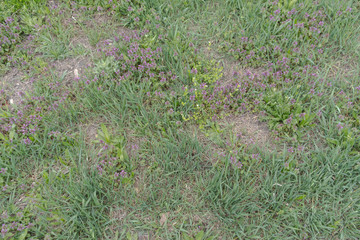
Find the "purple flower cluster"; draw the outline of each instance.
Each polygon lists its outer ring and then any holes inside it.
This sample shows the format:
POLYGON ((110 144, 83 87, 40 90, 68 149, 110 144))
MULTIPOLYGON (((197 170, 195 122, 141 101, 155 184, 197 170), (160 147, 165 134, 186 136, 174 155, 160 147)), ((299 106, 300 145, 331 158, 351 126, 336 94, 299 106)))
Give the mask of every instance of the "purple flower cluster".
MULTIPOLYGON (((312 59, 314 58, 313 50, 317 51, 317 54, 321 55, 325 51, 320 47, 313 49, 305 47, 310 44, 313 44, 314 48, 319 45, 318 43, 329 37, 326 31, 327 26, 326 25, 327 16, 321 9, 310 14, 306 12, 300 7, 299 9, 295 8, 286 12, 278 8, 274 5, 270 4, 268 9, 266 9, 264 14, 268 15, 273 28, 281 29, 281 34, 277 32, 278 36, 290 35, 297 38, 300 33, 302 41, 296 43, 292 49, 288 38, 271 36, 271 40, 265 46, 257 47, 255 40, 243 33, 235 41, 231 40, 232 46, 228 50, 233 56, 241 60, 246 64, 258 66, 258 65, 262 65, 269 59, 275 60, 282 55, 292 59, 291 65, 296 63, 295 59, 302 59, 303 61, 309 58, 312 59)), ((299 66, 300 62, 295 65, 299 66)))
MULTIPOLYGON (((128 160, 128 156, 126 153, 126 148, 124 147, 121 151, 123 152, 122 156, 119 156, 118 153, 120 146, 105 143, 102 139, 100 142, 101 149, 98 155, 97 155, 100 160, 96 167, 98 174, 106 178, 110 178, 110 180, 116 180, 120 181, 123 179, 128 177, 129 175, 125 166, 124 162, 128 160)), ((130 148, 132 152, 133 151, 137 151, 139 147, 137 144, 133 144, 130 148)))
POLYGON ((1 131, 7 135, 8 135, 13 128, 15 128, 15 131, 19 134, 25 137, 24 142, 26 144, 28 144, 32 141, 27 137, 34 135, 40 128, 40 124, 43 118, 41 113, 38 113, 30 114, 25 110, 19 110, 14 114, 16 115, 11 117, 5 118, 6 117, 0 118, 0 122, 2 123, 2 127, 1 131))
MULTIPOLYGON (((10 51, 10 49, 14 47, 17 43, 21 41, 21 37, 20 36, 21 30, 20 26, 17 21, 16 22, 14 18, 9 17, 8 16, 3 23, 0 23, 0 53, 1 53, 5 53, 10 51)), ((1 63, 7 60, 7 57, 5 57, 1 54, 0 57, 0 63, 1 63)))
POLYGON ((162 49, 159 47, 155 49, 149 47, 147 48, 140 47, 144 37, 149 31, 145 29, 141 32, 133 31, 129 34, 124 34, 119 37, 115 37, 115 42, 106 40, 98 44, 97 51, 107 57, 113 57, 116 61, 118 69, 111 73, 111 77, 118 82, 132 78, 138 80, 140 75, 142 80, 150 80, 154 82, 158 81, 165 85, 170 80, 176 79, 176 75, 173 74, 169 76, 158 70, 162 60, 162 49), (119 46, 125 44, 126 48, 119 46), (117 43, 122 39, 121 43, 117 43))
POLYGON ((116 170, 119 166, 119 159, 118 161, 117 157, 111 157, 108 155, 104 155, 103 157, 103 161, 102 159, 97 166, 97 168, 98 174, 102 176, 106 174, 107 177, 108 175, 113 173, 114 178, 116 179, 120 176, 123 178, 127 176, 127 172, 125 170, 117 171, 116 170))
POLYGON ((235 167, 239 169, 241 169, 243 166, 242 162, 237 160, 234 156, 231 156, 230 159, 230 163, 235 167))
MULTIPOLYGON (((61 89, 57 89, 53 94, 56 100, 53 102, 45 102, 43 97, 39 97, 33 96, 27 99, 23 99, 18 107, 18 110, 14 112, 9 116, 4 117, 0 118, 1 127, 0 132, 6 136, 10 136, 10 132, 15 131, 18 137, 22 138, 22 143, 27 145, 32 143, 32 140, 36 133, 40 132, 42 128, 43 117, 48 114, 52 111, 56 111, 60 105, 64 103, 68 99, 69 92, 61 92, 61 89), (46 104, 49 106, 46 108, 46 104)), ((49 134, 50 138, 55 136, 55 132, 49 134)), ((58 88, 53 85, 49 85, 50 88, 58 88)), ((8 139, 11 141, 14 139, 8 139)))
MULTIPOLYGON (((6 212, 1 216, 4 223, 2 224, 1 229, 1 234, 2 238, 6 238, 5 237, 9 232, 12 235, 20 234, 22 232, 26 229, 29 229, 33 227, 35 225, 32 223, 26 224, 22 223, 19 221, 13 221, 9 223, 5 223, 10 219, 9 217, 6 212)), ((16 218, 21 220, 22 218, 23 220, 24 216, 22 212, 18 212, 16 215, 16 218)))

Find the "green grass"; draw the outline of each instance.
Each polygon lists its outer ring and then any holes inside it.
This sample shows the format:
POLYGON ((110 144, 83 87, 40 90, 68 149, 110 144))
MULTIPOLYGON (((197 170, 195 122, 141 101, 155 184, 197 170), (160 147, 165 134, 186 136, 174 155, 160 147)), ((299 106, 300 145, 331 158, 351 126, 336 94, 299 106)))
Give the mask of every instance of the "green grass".
POLYGON ((0 4, 1 35, 0 40, 0 95, 0 239, 296 239, 357 239, 360 235, 360 97, 360 67, 359 63, 360 5, 357 1, 320 0, 317 4, 304 0, 293 1, 281 0, 277 2, 242 0, 212 1, 193 0, 185 1, 152 0, 138 1, 59 1, 45 5, 42 1, 28 0, 21 3, 7 0, 0 4), (256 116, 267 126, 266 130, 255 132, 260 127, 256 121, 239 126, 244 115, 256 116), (18 86, 11 82, 8 74, 10 69, 16 69, 22 77, 18 86), (267 143, 248 144, 259 134, 265 134, 267 143), (23 103, 10 105, 10 99, 21 96, 23 103), (230 126, 224 124, 224 117, 230 117, 230 126), (245 128, 248 134, 235 130, 245 128), (78 79, 74 74, 75 67, 79 74, 78 79))

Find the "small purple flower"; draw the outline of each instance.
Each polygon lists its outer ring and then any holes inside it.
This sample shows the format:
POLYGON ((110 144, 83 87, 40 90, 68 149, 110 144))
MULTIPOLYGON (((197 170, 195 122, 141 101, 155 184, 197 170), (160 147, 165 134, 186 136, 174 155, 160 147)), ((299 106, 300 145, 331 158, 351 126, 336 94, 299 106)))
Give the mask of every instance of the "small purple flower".
POLYGON ((131 147, 132 150, 138 150, 139 148, 140 147, 136 144, 133 144, 131 147))
POLYGON ((12 222, 10 226, 10 229, 15 229, 17 227, 18 223, 16 222, 12 222))
POLYGON ((279 47, 278 45, 274 47, 274 51, 281 51, 280 45, 279 47))
POLYGON ((27 138, 23 140, 24 144, 26 144, 27 145, 32 143, 32 141, 28 138, 27 138))
POLYGON ((2 224, 1 234, 4 239, 5 239, 6 233, 7 233, 9 229, 8 228, 5 224, 2 224))
POLYGON ((0 219, 1 219, 5 220, 9 218, 8 213, 6 210, 5 212, 4 212, 0 215, 0 219))
POLYGON ((24 230, 25 228, 26 227, 22 224, 19 224, 17 230, 18 231, 20 232, 24 230))
POLYGON ((127 176, 127 172, 123 170, 120 172, 120 176, 124 178, 125 177, 127 176))
POLYGON ((105 144, 104 145, 102 149, 105 150, 107 150, 109 147, 109 145, 105 144))
POLYGON ((339 130, 343 129, 343 127, 341 123, 338 123, 337 126, 338 130, 339 130))
POLYGON ((286 118, 286 124, 289 124, 287 125, 291 124, 291 123, 293 119, 292 115, 291 114, 287 120, 286 118))
POLYGON ((243 166, 242 162, 238 161, 236 164, 236 167, 239 169, 241 169, 243 166))
POLYGON ((32 223, 30 223, 25 227, 29 229, 30 228, 34 226, 34 224, 32 223))

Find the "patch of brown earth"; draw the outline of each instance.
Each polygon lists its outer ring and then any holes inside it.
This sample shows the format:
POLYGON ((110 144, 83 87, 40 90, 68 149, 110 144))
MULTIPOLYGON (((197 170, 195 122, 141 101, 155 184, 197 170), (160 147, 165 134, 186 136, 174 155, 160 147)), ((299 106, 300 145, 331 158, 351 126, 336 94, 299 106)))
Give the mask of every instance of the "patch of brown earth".
MULTIPOLYGON (((83 134, 86 144, 90 145, 95 140, 97 140, 97 136, 98 132, 101 128, 101 123, 103 123, 108 127, 107 123, 107 120, 103 118, 98 118, 100 119, 85 120, 80 122, 86 122, 79 125, 79 128, 83 134)), ((113 132, 112 129, 107 128, 109 129, 107 130, 111 133, 113 132)))
MULTIPOLYGON (((13 68, 2 77, 0 77, 0 89, 4 90, 5 95, 9 99, 5 99, 6 103, 11 104, 16 104, 16 105, 20 104, 22 99, 21 95, 26 92, 30 93, 32 90, 32 85, 30 81, 28 80, 24 80, 24 76, 21 71, 20 72, 17 68, 13 68)), ((3 98, 2 101, 4 100, 3 98)))
POLYGON ((202 158, 207 162, 214 164, 217 162, 219 154, 226 152, 226 147, 222 145, 225 140, 229 139, 232 134, 237 140, 237 141, 247 148, 251 148, 256 147, 260 149, 273 152, 276 148, 276 145, 267 124, 260 121, 256 115, 248 113, 243 115, 231 115, 217 122, 219 125, 222 133, 215 134, 202 132, 195 126, 190 127, 189 133, 197 137, 198 141, 202 143, 207 149, 204 153, 202 158))
POLYGON ((120 24, 111 17, 106 14, 102 13, 96 13, 90 21, 87 21, 84 23, 87 28, 99 29, 104 30, 104 28, 116 35, 129 35, 133 33, 133 30, 127 28, 120 24))
POLYGON ((100 126, 96 124, 91 123, 87 125, 86 124, 84 131, 85 129, 85 138, 87 143, 91 143, 93 141, 97 138, 98 128, 99 130, 100 126))
POLYGON ((110 211, 110 219, 114 221, 114 224, 112 224, 110 225, 110 229, 114 232, 116 232, 116 230, 121 230, 116 228, 118 228, 115 223, 118 223, 118 224, 123 223, 124 220, 128 214, 126 210, 125 209, 121 207, 113 206, 113 207, 110 211))
POLYGON ((71 85, 71 84, 74 80, 76 76, 75 73, 76 70, 79 77, 80 77, 85 73, 85 69, 86 69, 91 66, 92 63, 90 58, 86 56, 79 56, 75 58, 68 58, 60 60, 57 60, 51 63, 51 66, 60 77, 65 73, 65 77, 62 82, 66 85, 71 85))
POLYGON ((271 133, 266 124, 267 123, 260 122, 258 116, 249 113, 244 115, 231 115, 227 117, 220 122, 221 125, 230 125, 233 132, 242 144, 249 146, 254 145, 260 148, 269 150, 274 148, 274 145, 272 141, 271 133))
POLYGON ((95 50, 93 46, 92 47, 88 38, 84 32, 79 29, 77 32, 77 35, 71 40, 70 44, 73 48, 79 46, 80 46, 88 50, 94 51, 95 50))

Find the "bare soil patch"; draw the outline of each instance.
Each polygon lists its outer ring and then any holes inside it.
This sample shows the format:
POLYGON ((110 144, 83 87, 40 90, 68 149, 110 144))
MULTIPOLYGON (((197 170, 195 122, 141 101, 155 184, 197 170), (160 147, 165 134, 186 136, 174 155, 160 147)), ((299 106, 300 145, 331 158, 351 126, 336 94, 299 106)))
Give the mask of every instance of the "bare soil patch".
POLYGON ((21 71, 16 68, 12 68, 9 72, 7 72, 4 76, 0 78, 0 89, 4 90, 5 95, 9 99, 5 99, 5 101, 9 104, 13 103, 17 105, 21 103, 23 93, 30 92, 32 91, 32 85, 30 81, 28 80, 29 81, 24 80, 24 75, 21 71))
MULTIPOLYGON (((104 118, 97 118, 99 119, 94 119, 86 121, 86 123, 81 123, 79 126, 84 135, 86 144, 91 145, 94 140, 97 140, 97 136, 98 132, 101 128, 101 123, 104 123, 107 127, 109 126, 107 120, 104 118)), ((110 133, 113 133, 113 129, 109 128, 108 129, 110 133)))
POLYGON ((69 85, 73 82, 76 76, 75 75, 75 70, 76 68, 79 76, 80 78, 84 73, 86 68, 90 67, 92 63, 90 57, 86 56, 79 56, 75 58, 68 58, 54 61, 51 65, 55 71, 60 76, 61 76, 65 73, 66 73, 63 84, 69 85))
POLYGON ((237 136, 241 143, 246 144, 244 145, 250 146, 255 144, 259 147, 265 149, 271 148, 275 147, 272 141, 271 133, 266 124, 266 123, 261 122, 257 116, 253 114, 248 113, 243 115, 231 115, 227 117, 220 122, 221 125, 230 125, 234 134, 237 136))

